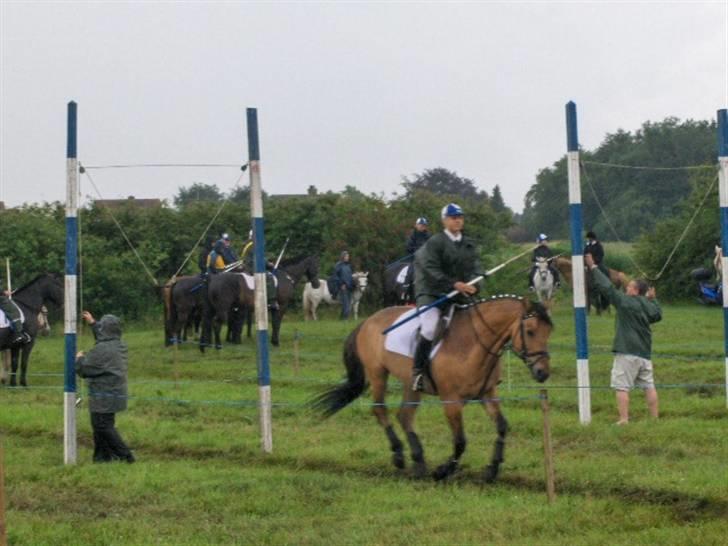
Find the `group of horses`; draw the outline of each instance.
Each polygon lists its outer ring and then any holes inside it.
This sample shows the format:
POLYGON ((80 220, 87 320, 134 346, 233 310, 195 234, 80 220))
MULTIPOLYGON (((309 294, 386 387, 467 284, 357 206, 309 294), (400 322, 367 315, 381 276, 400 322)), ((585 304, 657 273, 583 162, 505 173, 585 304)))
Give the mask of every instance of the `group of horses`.
MULTIPOLYGON (((254 277, 245 271, 237 270, 210 275, 205 281, 199 276, 182 276, 165 285, 163 291, 165 318, 165 344, 170 345, 186 339, 186 329, 197 323, 202 325, 198 346, 203 353, 207 346, 221 347, 221 326, 227 323, 231 341, 239 342, 243 324, 247 322, 250 337, 252 317, 256 303, 255 298, 254 277)), ((276 290, 275 305, 271 305, 271 321, 272 325, 271 342, 276 347, 280 342, 280 329, 283 318, 293 300, 295 285, 304 277, 315 287, 319 288, 319 261, 317 256, 307 256, 287 260, 271 271, 276 290)))

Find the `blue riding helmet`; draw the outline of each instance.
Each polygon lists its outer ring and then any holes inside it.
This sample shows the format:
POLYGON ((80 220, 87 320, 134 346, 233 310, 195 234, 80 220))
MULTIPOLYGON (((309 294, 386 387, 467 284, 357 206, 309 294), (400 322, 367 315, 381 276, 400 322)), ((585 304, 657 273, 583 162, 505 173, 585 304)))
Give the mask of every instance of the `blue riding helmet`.
POLYGON ((230 241, 230 237, 228 233, 223 233, 221 237, 222 240, 230 241))
POLYGON ((542 242, 548 240, 548 236, 546 234, 542 233, 538 236, 537 240, 538 242, 542 242))
POLYGON ((441 212, 441 216, 444 220, 445 217, 455 217, 464 215, 462 208, 458 205, 454 203, 450 203, 443 207, 441 212))
POLYGON ((421 225, 427 225, 429 224, 427 218, 425 217, 420 217, 416 219, 416 224, 421 225))

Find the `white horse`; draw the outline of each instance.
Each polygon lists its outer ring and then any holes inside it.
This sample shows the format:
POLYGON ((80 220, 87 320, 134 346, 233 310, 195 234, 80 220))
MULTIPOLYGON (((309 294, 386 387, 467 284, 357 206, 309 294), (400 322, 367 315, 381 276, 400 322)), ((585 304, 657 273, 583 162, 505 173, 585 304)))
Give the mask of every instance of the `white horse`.
MULTIPOLYGON (((332 296, 328 288, 328 285, 325 279, 320 279, 319 285, 319 289, 314 289, 309 281, 305 284, 303 294, 303 307, 305 320, 318 320, 317 311, 318 306, 322 303, 326 303, 330 305, 339 304, 339 301, 332 296)), ((353 274, 354 283, 351 302, 354 318, 358 320, 358 315, 359 303, 368 284, 368 272, 362 272, 360 271, 353 274)))
POLYGON ((553 274, 549 267, 549 260, 542 257, 537 257, 535 264, 537 268, 533 275, 533 283, 534 289, 539 301, 548 305, 553 297, 555 286, 553 274))

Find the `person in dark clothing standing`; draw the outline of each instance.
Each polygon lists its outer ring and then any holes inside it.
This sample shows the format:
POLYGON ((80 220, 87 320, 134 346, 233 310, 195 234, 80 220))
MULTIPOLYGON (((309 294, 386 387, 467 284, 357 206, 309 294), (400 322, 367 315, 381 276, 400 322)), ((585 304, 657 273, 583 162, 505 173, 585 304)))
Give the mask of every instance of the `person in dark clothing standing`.
POLYGON ((603 247, 594 231, 588 231, 586 234, 587 241, 584 248, 583 254, 586 256, 587 254, 591 255, 595 265, 598 267, 601 272, 609 278, 609 273, 607 267, 603 264, 605 253, 603 247))
POLYGON ((430 236, 428 229, 428 220, 424 217, 419 217, 416 221, 415 226, 410 236, 407 241, 406 250, 407 255, 413 255, 420 247, 426 243, 430 236))
POLYGON ((537 260, 538 258, 542 258, 548 260, 548 267, 552 274, 555 288, 560 287, 560 278, 558 269, 553 264, 551 260, 554 256, 553 252, 548 245, 548 236, 542 232, 537 238, 538 246, 533 250, 532 257, 532 267, 529 274, 529 290, 534 290, 534 275, 538 269, 537 260))
POLYGON ((341 320, 349 319, 351 300, 351 293, 353 289, 353 273, 350 261, 350 256, 347 250, 341 253, 340 261, 335 266, 333 277, 338 290, 338 296, 342 306, 341 315, 341 320))
POLYGON ((406 301, 414 301, 414 255, 417 250, 426 243, 430 236, 428 229, 428 221, 426 217, 419 217, 416 221, 415 226, 406 244, 406 252, 410 259, 404 281, 403 286, 403 291, 406 296, 406 301))
POLYGON ((594 284, 616 309, 616 325, 613 347, 614 359, 610 386, 615 390, 619 417, 618 425, 628 424, 629 418, 629 391, 636 387, 644 388, 649 413, 654 418, 659 417, 658 398, 653 376, 653 365, 651 360, 652 340, 651 324, 661 321, 661 310, 656 298, 655 288, 649 288, 645 281, 640 279, 630 281, 624 293, 614 287, 607 276, 602 274, 591 254, 585 254, 585 263, 590 272, 594 284))
POLYGON ((95 346, 86 354, 78 352, 75 365, 76 373, 87 380, 89 396, 89 407, 94 443, 93 462, 108 462, 119 460, 133 463, 135 458, 115 427, 115 414, 127 408, 128 347, 121 339, 121 327, 119 319, 113 315, 105 315, 97 322, 89 311, 84 311, 81 316, 92 328, 96 341, 95 346))
MULTIPOLYGON (((481 273, 481 267, 475 242, 463 233, 464 218, 462 208, 453 202, 442 208, 441 215, 444 231, 434 235, 415 253, 415 281, 416 303, 418 308, 429 305, 454 289, 461 293, 455 298, 474 295, 478 290, 478 286, 466 284, 481 273)), ((432 345, 442 311, 441 307, 435 306, 420 314, 420 337, 415 351, 411 389, 420 392, 424 387, 424 374, 429 364, 432 345)))

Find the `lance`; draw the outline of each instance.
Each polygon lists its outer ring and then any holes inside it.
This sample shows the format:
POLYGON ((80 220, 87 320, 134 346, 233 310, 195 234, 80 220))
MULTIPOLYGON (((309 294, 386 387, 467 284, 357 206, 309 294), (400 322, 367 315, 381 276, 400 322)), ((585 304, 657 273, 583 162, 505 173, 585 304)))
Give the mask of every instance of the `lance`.
MULTIPOLYGON (((432 303, 420 308, 414 313, 406 318, 386 328, 382 333, 383 335, 388 333, 417 317, 431 308, 439 305, 459 294, 459 290, 454 290, 449 293, 441 297, 432 303)), ((474 285, 480 282, 485 278, 493 274, 512 262, 533 251, 535 246, 511 258, 497 266, 487 271, 482 275, 476 277, 465 284, 469 285, 474 285)))
POLYGON ((277 270, 279 264, 283 256, 289 241, 290 237, 287 237, 287 238, 279 255, 274 265, 273 270, 277 270))

